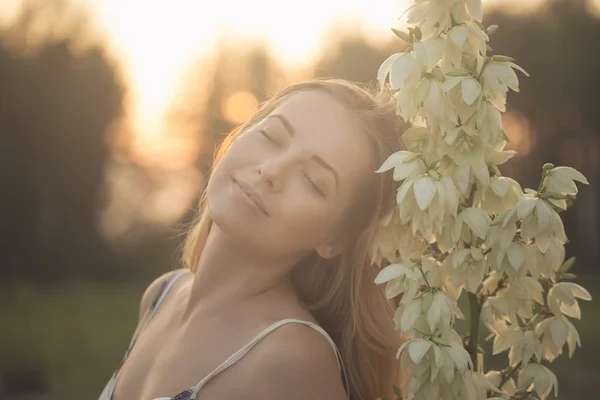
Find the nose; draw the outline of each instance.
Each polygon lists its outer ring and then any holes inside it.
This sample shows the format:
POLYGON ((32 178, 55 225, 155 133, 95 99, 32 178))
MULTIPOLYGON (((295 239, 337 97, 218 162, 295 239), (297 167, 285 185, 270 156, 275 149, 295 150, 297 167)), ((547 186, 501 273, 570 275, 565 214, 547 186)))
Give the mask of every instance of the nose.
POLYGON ((265 185, 270 191, 277 192, 282 190, 286 177, 292 164, 289 158, 279 157, 266 160, 257 167, 256 171, 259 176, 261 183, 265 185))

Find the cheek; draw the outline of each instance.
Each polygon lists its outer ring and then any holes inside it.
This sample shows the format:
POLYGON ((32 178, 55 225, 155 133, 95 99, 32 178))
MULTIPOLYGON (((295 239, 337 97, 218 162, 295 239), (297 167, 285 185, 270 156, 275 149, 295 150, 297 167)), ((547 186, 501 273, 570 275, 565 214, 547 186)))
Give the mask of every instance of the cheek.
POLYGON ((303 196, 291 196, 283 203, 278 224, 282 234, 297 242, 310 247, 319 244, 328 239, 336 226, 339 219, 335 210, 331 207, 324 204, 322 200, 311 198, 305 195, 303 196))

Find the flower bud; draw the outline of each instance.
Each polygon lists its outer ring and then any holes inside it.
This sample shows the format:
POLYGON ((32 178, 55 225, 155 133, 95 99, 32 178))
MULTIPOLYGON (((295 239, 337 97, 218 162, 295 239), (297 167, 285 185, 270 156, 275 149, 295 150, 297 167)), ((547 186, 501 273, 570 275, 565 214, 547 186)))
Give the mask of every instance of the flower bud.
POLYGON ((554 164, 550 163, 545 163, 543 166, 543 171, 547 171, 553 169, 555 167, 554 164))
POLYGON ((494 34, 497 31, 499 26, 497 25, 491 25, 486 29, 486 33, 489 35, 490 35, 494 34))

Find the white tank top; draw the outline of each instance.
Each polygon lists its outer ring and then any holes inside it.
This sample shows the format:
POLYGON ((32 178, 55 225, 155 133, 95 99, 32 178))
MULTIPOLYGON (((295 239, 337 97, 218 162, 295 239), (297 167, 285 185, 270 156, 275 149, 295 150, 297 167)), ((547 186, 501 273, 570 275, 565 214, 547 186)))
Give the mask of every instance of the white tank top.
MULTIPOLYGON (((336 355, 338 367, 344 376, 346 390, 348 390, 348 380, 345 369, 342 362, 341 355, 334 342, 324 329, 318 325, 311 322, 297 319, 283 319, 272 324, 266 328, 240 349, 225 360, 193 387, 185 390, 173 397, 160 397, 151 400, 190 400, 195 399, 201 388, 211 379, 234 364, 248 353, 252 348, 273 331, 282 326, 291 323, 296 323, 311 327, 325 337, 332 347, 336 355)), ((120 365, 111 377, 101 394, 98 400, 111 400, 114 392, 115 388, 122 366, 126 360, 139 334, 146 326, 171 288, 178 278, 190 271, 187 269, 179 269, 168 275, 160 288, 156 298, 147 311, 134 333, 129 346, 122 360, 120 365)))

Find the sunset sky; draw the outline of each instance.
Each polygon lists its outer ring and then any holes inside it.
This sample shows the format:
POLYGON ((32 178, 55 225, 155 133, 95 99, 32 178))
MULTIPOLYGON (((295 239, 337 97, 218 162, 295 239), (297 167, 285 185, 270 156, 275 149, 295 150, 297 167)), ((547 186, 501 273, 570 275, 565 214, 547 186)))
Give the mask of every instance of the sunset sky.
MULTIPOLYGON (((295 69, 304 67, 321 49, 324 34, 333 23, 348 20, 360 23, 372 40, 388 39, 391 35, 390 28, 397 24, 397 19, 412 2, 408 0, 307 0, 296 2, 276 0, 235 1, 227 0, 207 3, 187 0, 171 0, 165 8, 165 3, 140 0, 79 0, 89 3, 93 8, 96 16, 123 60, 128 77, 136 92, 136 118, 142 129, 147 130, 160 125, 158 121, 170 101, 183 69, 195 59, 213 51, 216 40, 220 35, 226 35, 242 43, 254 40, 263 40, 287 69, 295 69), (136 20, 132 21, 132 15, 136 15, 136 20)), ((487 0, 484 4, 505 7, 513 12, 523 12, 535 9, 543 0, 487 0)))
MULTIPOLYGON (((135 0, 70 0, 84 4, 89 9, 91 18, 121 70, 128 88, 127 119, 133 140, 128 146, 129 160, 115 160, 107 165, 106 177, 110 203, 103 216, 102 227, 107 237, 126 237, 137 218, 144 218, 166 224, 176 222, 194 201, 198 193, 201 178, 193 166, 198 147, 191 138, 180 140, 173 134, 165 115, 182 83, 183 72, 197 61, 210 58, 219 39, 226 38, 242 45, 258 41, 266 44, 276 61, 290 73, 301 71, 311 63, 327 43, 326 35, 334 25, 347 21, 360 26, 365 35, 373 42, 386 41, 393 37, 390 27, 403 27, 398 19, 412 0, 306 0, 295 2, 276 0, 222 0, 208 3, 190 0, 171 0, 167 2, 135 0), (151 172, 140 173, 135 165, 144 167, 151 172), (149 179, 153 180, 151 186, 144 183, 149 179)), ((507 13, 521 13, 534 11, 546 0, 484 0, 484 7, 501 7, 507 13)), ((23 0, 0 0, 0 24, 10 23, 23 0)), ((233 100, 253 104, 247 93, 235 93, 224 104, 225 115, 234 115, 237 106, 233 100)), ((514 116, 505 120, 515 134, 527 125, 514 116)), ((39 0, 40 8, 52 4, 39 0)), ((527 139, 526 131, 518 135, 527 139)))
MULTIPOLYGON (((325 33, 336 23, 351 21, 363 27, 364 34, 372 41, 388 40, 391 36, 390 28, 401 26, 397 19, 412 2, 411 0, 305 0, 298 2, 286 2, 279 0, 225 0, 207 3, 187 0, 171 0, 167 3, 142 0, 72 0, 88 6, 93 21, 101 32, 119 63, 132 94, 128 110, 133 125, 131 129, 144 143, 143 147, 148 148, 148 143, 158 144, 165 131, 164 115, 181 80, 183 71, 195 60, 210 56, 219 38, 225 37, 241 45, 259 40, 266 44, 277 60, 290 72, 297 71, 307 66, 322 49, 325 42, 325 33)), ((535 10, 545 0, 484 0, 484 5, 504 8, 507 12, 520 13, 535 10)), ((0 22, 9 20, 21 4, 22 0, 3 0, 0 4, 0 22)))

